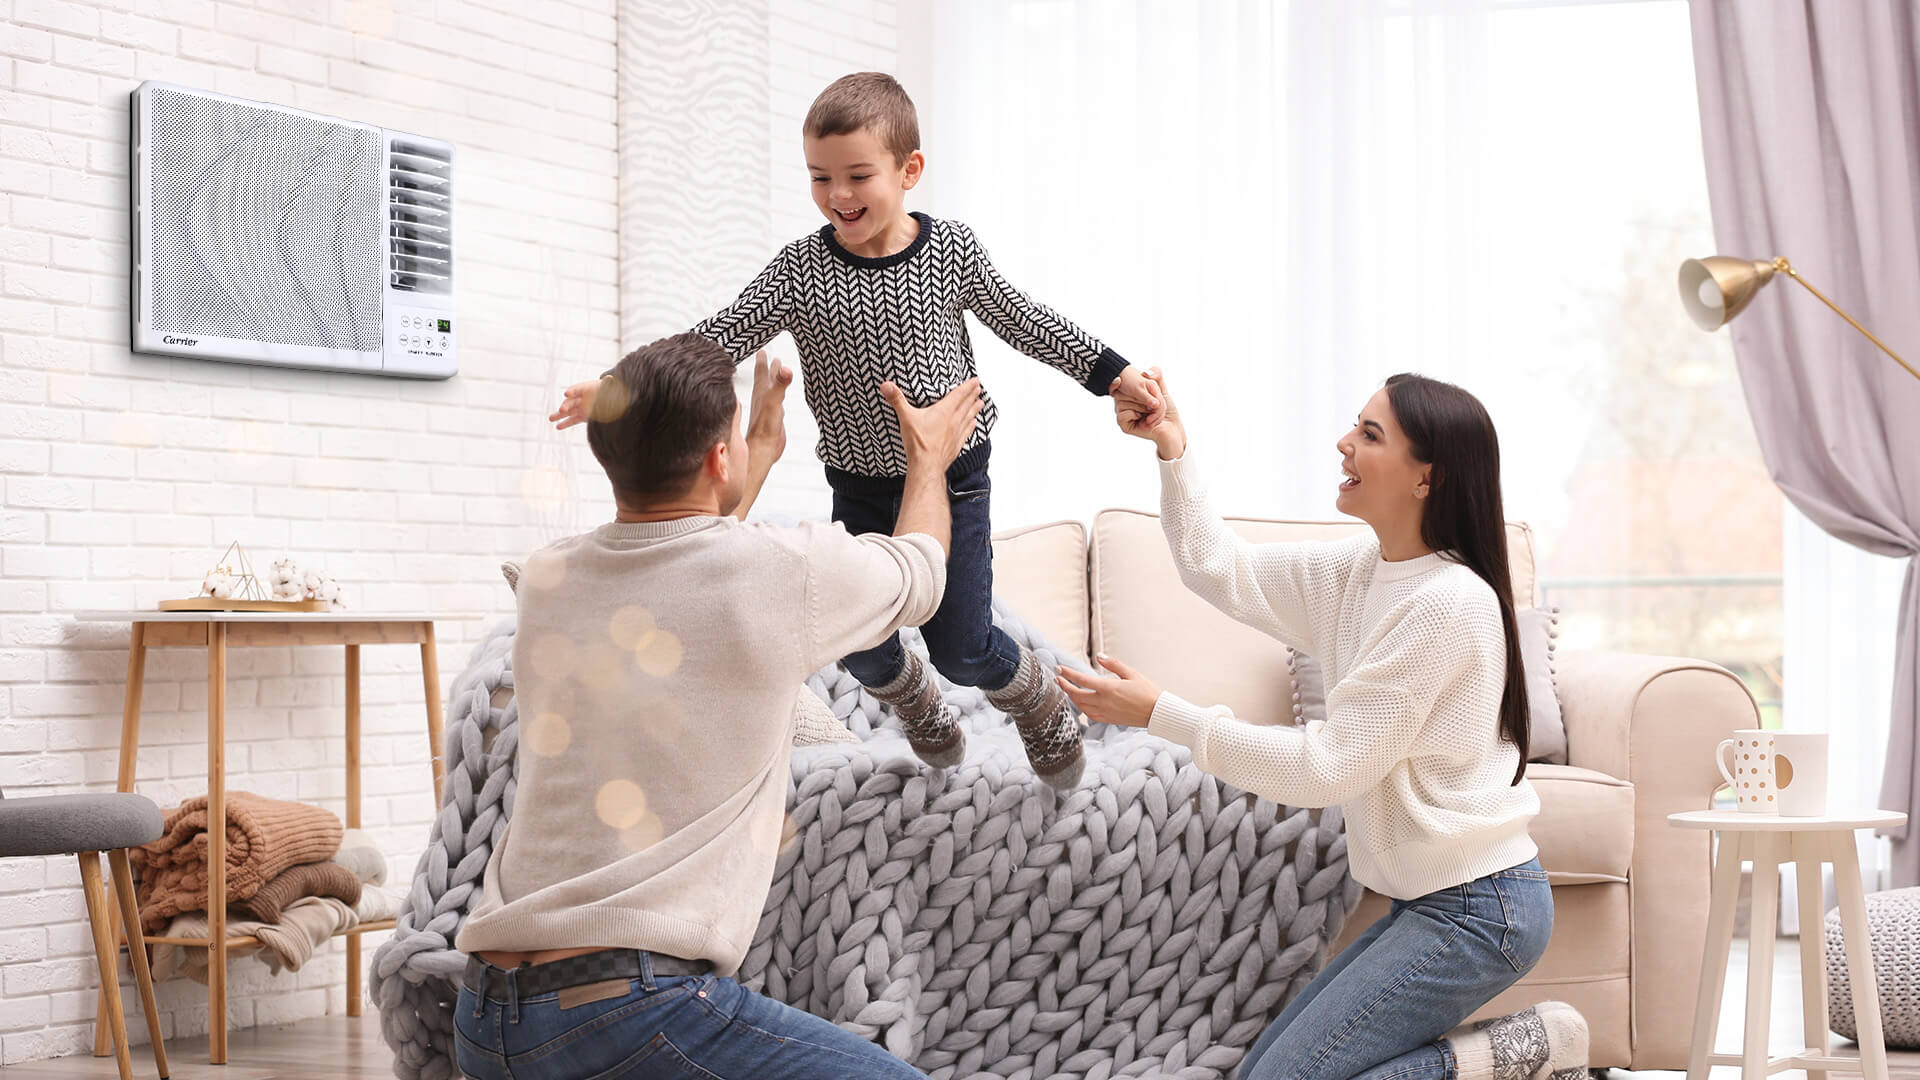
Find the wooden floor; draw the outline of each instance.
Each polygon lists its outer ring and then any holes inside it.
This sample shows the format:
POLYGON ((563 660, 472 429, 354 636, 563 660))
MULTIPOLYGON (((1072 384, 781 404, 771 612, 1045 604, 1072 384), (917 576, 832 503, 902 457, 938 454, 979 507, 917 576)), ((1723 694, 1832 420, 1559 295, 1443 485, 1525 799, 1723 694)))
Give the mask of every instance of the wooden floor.
MULTIPOLYGON (((168 1041, 166 1048, 173 1080, 394 1080, 391 1052, 381 1038, 378 1014, 369 1006, 361 1018, 331 1016, 290 1025, 231 1031, 228 1037, 229 1065, 208 1065, 208 1038, 168 1041)), ((79 1055, 0 1068, 0 1079, 22 1080, 118 1080, 115 1059, 79 1055)), ((156 1063, 147 1046, 133 1046, 133 1067, 136 1080, 156 1080, 156 1063)))
MULTIPOLYGON (((249 1029, 229 1033, 229 1065, 208 1066, 206 1037, 167 1043, 173 1080, 394 1080, 391 1054, 381 1037, 377 1014, 371 1008, 358 1020, 336 1015, 288 1026, 249 1029)), ((1771 1050, 1783 1052, 1799 1048, 1799 982, 1797 941, 1781 941, 1776 960, 1771 1050)), ((0 1068, 0 1080, 118 1080, 114 1059, 83 1056, 28 1063, 0 1068)), ((1738 1047, 1744 1007, 1745 940, 1736 940, 1730 962, 1719 1049, 1730 1052, 1738 1047)), ((1920 1080, 1920 1052, 1889 1052, 1890 1072, 1894 1080, 1920 1080)), ((1614 1080, 1683 1080, 1685 1073, 1613 1070, 1614 1080)), ((157 1077, 152 1056, 144 1047, 134 1047, 135 1076, 147 1080, 157 1077)), ((1713 1080, 1738 1080, 1739 1069, 1723 1066, 1713 1070, 1713 1080)), ((1853 1056, 1851 1044, 1839 1044, 1838 1055, 1853 1056)), ((1859 1074, 1835 1071, 1834 1078, 1859 1074)), ((1788 1072, 1780 1076, 1800 1076, 1804 1073, 1788 1072)))

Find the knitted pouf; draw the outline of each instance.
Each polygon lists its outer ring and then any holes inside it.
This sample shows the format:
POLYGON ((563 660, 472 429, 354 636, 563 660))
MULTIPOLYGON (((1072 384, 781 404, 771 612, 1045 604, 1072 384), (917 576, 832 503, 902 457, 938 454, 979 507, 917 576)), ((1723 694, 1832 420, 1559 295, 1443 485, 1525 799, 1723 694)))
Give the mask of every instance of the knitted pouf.
MULTIPOLYGON (((1349 875, 1340 812, 1290 809, 1257 800, 1195 769, 1188 751, 1142 732, 1095 725, 1088 733, 1086 778, 1076 790, 1060 795, 1034 777, 1011 725, 975 688, 941 687, 969 733, 967 759, 953 770, 931 771, 913 757, 890 712, 836 665, 808 682, 859 741, 796 747, 788 792, 788 825, 761 921, 738 980, 874 1040, 935 1077, 1102 1078, 1120 1076, 1228 1077, 1261 1031, 1315 972, 1360 894, 1349 875)), ((517 711, 511 699, 511 623, 491 630, 452 689, 444 802, 393 937, 375 953, 370 982, 402 1080, 455 1077, 451 1009, 464 959, 451 945, 513 808, 517 711)), ((996 622, 1048 662, 1082 668, 997 604, 996 622)))
MULTIPOLYGON (((1872 960, 1878 993, 1885 1045, 1889 1048, 1920 1049, 1920 886, 1867 894, 1865 899, 1872 960)), ((1851 1040, 1858 1038, 1839 910, 1835 908, 1824 920, 1825 955, 1829 987, 1829 1016, 1832 1031, 1851 1040)))

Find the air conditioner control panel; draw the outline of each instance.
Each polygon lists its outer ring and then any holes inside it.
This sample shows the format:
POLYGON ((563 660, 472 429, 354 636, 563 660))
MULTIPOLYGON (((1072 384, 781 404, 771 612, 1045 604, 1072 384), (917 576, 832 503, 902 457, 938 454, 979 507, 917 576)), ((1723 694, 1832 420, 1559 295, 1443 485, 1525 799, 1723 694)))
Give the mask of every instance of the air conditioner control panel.
POLYGON ((386 371, 412 374, 433 375, 456 370, 456 350, 455 317, 450 311, 423 308, 389 307, 386 317, 386 371))

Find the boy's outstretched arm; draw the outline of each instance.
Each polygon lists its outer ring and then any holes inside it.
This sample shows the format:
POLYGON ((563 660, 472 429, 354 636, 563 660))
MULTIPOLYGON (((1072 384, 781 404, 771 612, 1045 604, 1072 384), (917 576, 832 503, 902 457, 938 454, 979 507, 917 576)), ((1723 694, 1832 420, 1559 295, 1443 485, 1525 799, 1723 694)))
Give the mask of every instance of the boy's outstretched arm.
MULTIPOLYGON (((752 355, 785 328, 790 305, 791 261, 788 251, 783 250, 748 285, 731 304, 692 327, 690 331, 715 342, 730 354, 737 364, 752 355)), ((562 404, 548 417, 560 431, 587 421, 599 383, 597 379, 576 384, 564 390, 562 404)))
POLYGON ((733 302, 690 328, 690 332, 711 340, 731 355, 737 364, 752 356, 774 337, 785 329, 791 304, 794 274, 793 259, 789 250, 784 249, 742 291, 733 302))
POLYGON ((994 333, 1016 349, 1072 377, 1094 395, 1106 395, 1118 389, 1151 403, 1153 421, 1158 419, 1159 400, 1150 383, 1118 353, 1081 328, 1012 285, 1000 273, 975 235, 968 229, 965 233, 969 259, 968 308, 994 333))

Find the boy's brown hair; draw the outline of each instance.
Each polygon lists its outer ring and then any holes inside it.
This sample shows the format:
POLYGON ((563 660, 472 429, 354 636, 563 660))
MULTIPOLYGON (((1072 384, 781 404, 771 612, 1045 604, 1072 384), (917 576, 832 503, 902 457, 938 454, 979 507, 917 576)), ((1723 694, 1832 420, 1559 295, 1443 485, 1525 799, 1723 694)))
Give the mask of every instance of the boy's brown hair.
POLYGON ((690 332, 661 339, 627 354, 605 378, 595 396, 587 426, 588 443, 612 483, 616 498, 628 506, 683 493, 690 487, 711 447, 729 439, 739 405, 733 386, 734 365, 730 356, 714 342, 690 332))
POLYGON ((893 153, 897 165, 904 163, 909 155, 920 148, 916 109, 910 97, 892 76, 879 72, 860 72, 841 77, 828 86, 813 102, 803 123, 803 134, 815 138, 872 130, 886 148, 893 153))

